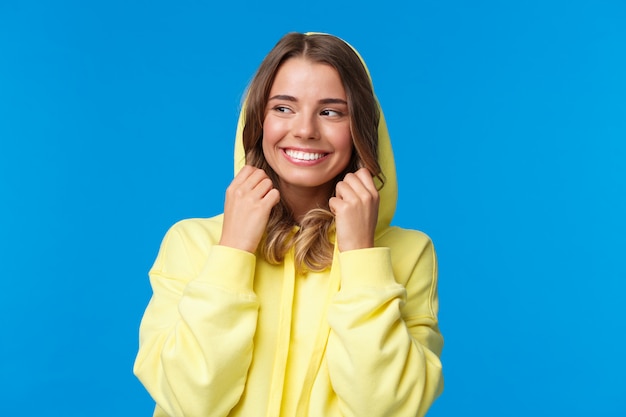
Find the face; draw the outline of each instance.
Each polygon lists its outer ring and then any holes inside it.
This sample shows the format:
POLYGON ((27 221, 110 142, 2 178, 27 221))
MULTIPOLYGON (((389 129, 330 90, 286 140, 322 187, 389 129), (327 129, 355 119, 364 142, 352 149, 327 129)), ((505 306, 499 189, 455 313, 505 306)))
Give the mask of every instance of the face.
POLYGON ((330 193, 333 179, 346 168, 351 158, 352 144, 347 99, 343 85, 337 71, 329 65, 312 62, 304 58, 291 58, 283 63, 277 73, 270 92, 263 125, 263 152, 266 160, 279 177, 282 192, 296 189, 330 193))

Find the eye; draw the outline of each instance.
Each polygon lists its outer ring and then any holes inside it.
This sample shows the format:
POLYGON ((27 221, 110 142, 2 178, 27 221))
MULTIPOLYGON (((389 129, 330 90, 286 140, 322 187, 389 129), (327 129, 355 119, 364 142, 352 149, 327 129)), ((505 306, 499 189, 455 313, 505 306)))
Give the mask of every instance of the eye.
POLYGON ((343 116, 343 113, 339 111, 330 109, 325 109, 320 112, 321 116, 339 117, 343 116))
POLYGON ((287 113, 292 112, 290 111, 292 110, 285 106, 276 106, 271 109, 273 110, 280 113, 287 113))

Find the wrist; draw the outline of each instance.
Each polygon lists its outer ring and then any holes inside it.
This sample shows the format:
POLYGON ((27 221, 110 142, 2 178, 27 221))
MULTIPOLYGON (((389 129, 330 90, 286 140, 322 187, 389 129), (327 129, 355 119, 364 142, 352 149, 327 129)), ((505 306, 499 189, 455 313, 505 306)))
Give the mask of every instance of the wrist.
POLYGON ((247 241, 243 241, 240 239, 234 239, 223 236, 218 243, 218 245, 228 247, 235 249, 245 251, 254 254, 256 251, 258 244, 253 242, 247 241))
POLYGON ((374 248, 374 239, 366 239, 359 241, 357 240, 345 242, 338 240, 338 248, 340 252, 344 252, 349 251, 363 249, 374 248))

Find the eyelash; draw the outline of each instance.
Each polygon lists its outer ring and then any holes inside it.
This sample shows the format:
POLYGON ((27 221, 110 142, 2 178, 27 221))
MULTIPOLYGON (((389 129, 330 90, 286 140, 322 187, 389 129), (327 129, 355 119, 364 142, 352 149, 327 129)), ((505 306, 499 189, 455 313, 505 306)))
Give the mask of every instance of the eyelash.
MULTIPOLYGON (((341 117, 345 114, 341 111, 329 109, 325 109, 321 111, 320 110, 320 115, 332 117, 333 116, 341 117), (330 113, 335 113, 333 114, 328 114, 330 113)), ((272 109, 280 113, 286 113, 291 110, 289 107, 285 106, 276 106, 272 109)))
MULTIPOLYGON (((323 109, 321 113, 333 113, 337 116, 343 116, 343 113, 339 111, 335 110, 327 109, 324 110, 323 109)), ((330 114, 327 115, 331 116, 330 114)))

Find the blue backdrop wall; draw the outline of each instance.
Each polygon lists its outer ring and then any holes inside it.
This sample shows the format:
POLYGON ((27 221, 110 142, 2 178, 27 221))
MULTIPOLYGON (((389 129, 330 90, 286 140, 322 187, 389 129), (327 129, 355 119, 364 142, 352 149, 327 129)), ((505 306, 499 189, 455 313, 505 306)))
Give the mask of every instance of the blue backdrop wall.
POLYGON ((339 35, 358 48, 370 66, 376 91, 385 111, 397 157, 401 193, 395 224, 426 231, 437 244, 440 266, 441 327, 447 340, 443 356, 447 388, 428 416, 626 416, 625 293, 626 180, 626 4, 622 1, 392 1, 370 6, 351 0, 334 3, 290 2, 208 2, 117 1, 24 1, 0 2, 0 321, 1 414, 15 416, 149 416, 154 404, 132 374, 139 321, 150 296, 147 274, 167 227, 185 217, 207 217, 222 211, 223 193, 232 176, 233 137, 241 97, 256 67, 281 35, 289 31, 322 31, 339 35))

